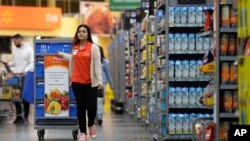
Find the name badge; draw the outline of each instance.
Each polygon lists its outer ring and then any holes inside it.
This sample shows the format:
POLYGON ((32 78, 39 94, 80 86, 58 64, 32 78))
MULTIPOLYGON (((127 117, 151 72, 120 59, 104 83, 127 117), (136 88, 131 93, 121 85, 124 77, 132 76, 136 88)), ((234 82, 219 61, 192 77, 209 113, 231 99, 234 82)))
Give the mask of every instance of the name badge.
POLYGON ((79 50, 73 50, 73 55, 76 55, 78 51, 79 50))

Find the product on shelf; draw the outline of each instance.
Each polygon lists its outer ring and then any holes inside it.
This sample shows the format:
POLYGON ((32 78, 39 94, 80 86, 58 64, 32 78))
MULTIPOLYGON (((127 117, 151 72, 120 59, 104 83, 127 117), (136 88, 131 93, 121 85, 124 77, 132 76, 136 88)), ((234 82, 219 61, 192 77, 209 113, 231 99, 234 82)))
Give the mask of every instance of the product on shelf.
POLYGON ((234 62, 232 64, 231 62, 230 69, 230 83, 233 84, 237 84, 238 73, 237 68, 237 67, 234 62))
POLYGON ((228 5, 223 5, 221 8, 221 26, 224 27, 229 27, 230 25, 230 6, 228 5))
POLYGON ((223 55, 227 55, 228 48, 229 44, 229 35, 227 34, 222 34, 221 37, 220 41, 221 39, 220 43, 221 41, 220 46, 220 54, 223 55))
POLYGON ((233 112, 237 112, 239 107, 238 106, 238 91, 234 91, 233 94, 233 112))
POLYGON ((214 94, 215 92, 214 87, 214 83, 210 82, 206 87, 204 90, 203 95, 200 99, 201 104, 208 106, 212 106, 214 103, 214 94))
POLYGON ((233 101, 232 92, 230 91, 225 91, 223 95, 223 108, 226 113, 232 113, 233 101))
POLYGON ((229 42, 228 53, 230 55, 235 55, 236 53, 236 36, 233 34, 231 34, 229 38, 229 42))
POLYGON ((213 29, 213 9, 208 8, 204 8, 205 18, 204 27, 204 31, 207 31, 213 29))
POLYGON ((230 73, 230 66, 228 62, 223 62, 221 66, 221 83, 224 84, 228 84, 229 83, 230 73))

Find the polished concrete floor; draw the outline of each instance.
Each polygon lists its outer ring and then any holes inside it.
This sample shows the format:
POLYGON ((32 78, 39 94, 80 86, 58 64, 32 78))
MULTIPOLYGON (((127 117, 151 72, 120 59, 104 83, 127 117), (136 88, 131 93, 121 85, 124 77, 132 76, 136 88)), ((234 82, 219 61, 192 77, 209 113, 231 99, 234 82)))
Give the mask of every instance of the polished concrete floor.
MULTIPOLYGON (((151 141, 150 135, 149 134, 145 126, 144 126, 135 119, 128 117, 130 116, 124 115, 117 115, 113 114, 110 110, 106 109, 105 111, 104 118, 104 122, 102 127, 97 126, 97 138, 95 139, 88 138, 88 141, 151 141)), ((30 120, 29 124, 23 125, 15 125, 12 123, 14 118, 13 116, 8 116, 7 120, 1 123, 0 124, 0 140, 3 141, 34 141, 38 140, 37 133, 37 132, 34 128, 34 122, 33 109, 31 112, 30 120)), ((45 141, 69 141, 73 140, 71 130, 61 129, 47 129, 49 130, 45 130, 45 141)), ((6 105, 1 104, 1 100, 0 102, 0 109, 6 108, 6 105)))

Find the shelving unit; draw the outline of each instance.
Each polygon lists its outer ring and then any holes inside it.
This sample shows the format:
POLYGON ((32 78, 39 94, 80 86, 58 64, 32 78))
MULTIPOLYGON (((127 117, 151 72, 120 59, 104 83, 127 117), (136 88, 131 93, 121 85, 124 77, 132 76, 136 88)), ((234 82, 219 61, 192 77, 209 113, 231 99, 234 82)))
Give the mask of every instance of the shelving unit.
MULTIPOLYGON (((165 56, 163 63, 157 66, 165 70, 161 78, 164 78, 163 86, 164 86, 166 98, 165 99, 165 106, 157 103, 160 114, 166 114, 166 132, 160 132, 152 137, 156 140, 192 140, 193 128, 193 121, 197 118, 208 117, 208 118, 212 117, 213 112, 213 108, 204 106, 200 104, 198 99, 203 95, 204 88, 208 85, 211 78, 196 71, 198 66, 202 65, 202 59, 204 55, 212 46, 212 39, 210 36, 212 32, 205 33, 201 36, 200 32, 203 26, 203 7, 211 7, 213 3, 212 0, 207 0, 198 4, 179 4, 177 0, 166 0, 165 13, 166 17, 165 42, 165 56), (197 14, 197 21, 195 16, 191 16, 192 12, 197 14), (173 15, 179 12, 179 15, 173 15), (189 18, 187 17, 193 17, 194 19, 189 18)), ((164 93, 160 92, 158 98, 163 99, 159 97, 164 93)))
POLYGON ((216 15, 215 20, 215 37, 216 41, 215 45, 216 49, 216 59, 215 57, 216 65, 215 81, 216 91, 216 96, 215 121, 216 125, 215 134, 216 136, 215 140, 218 141, 227 140, 227 136, 220 136, 229 133, 223 133, 229 131, 230 124, 238 124, 238 115, 236 114, 238 109, 237 105, 238 101, 238 96, 237 73, 237 67, 235 64, 236 59, 239 54, 239 48, 237 44, 237 27, 230 24, 230 20, 226 20, 230 17, 232 10, 236 9, 236 5, 237 1, 232 1, 229 3, 220 3, 223 1, 215 1, 214 3, 216 15), (229 13, 229 15, 226 14, 229 13))

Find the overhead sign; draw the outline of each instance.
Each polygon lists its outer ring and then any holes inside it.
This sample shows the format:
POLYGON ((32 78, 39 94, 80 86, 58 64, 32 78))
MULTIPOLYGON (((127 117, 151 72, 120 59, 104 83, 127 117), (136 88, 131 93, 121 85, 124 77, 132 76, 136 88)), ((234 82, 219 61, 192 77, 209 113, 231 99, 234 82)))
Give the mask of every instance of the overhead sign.
POLYGON ((111 12, 112 11, 120 11, 129 10, 133 10, 139 7, 140 7, 141 3, 141 0, 109 0, 109 4, 111 12))
POLYGON ((60 27, 61 23, 62 12, 60 8, 53 8, 37 7, 33 7, 13 6, 0 6, 0 29, 41 29, 43 30, 56 29, 60 27))

